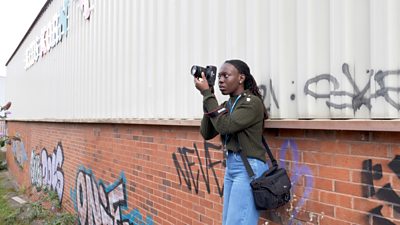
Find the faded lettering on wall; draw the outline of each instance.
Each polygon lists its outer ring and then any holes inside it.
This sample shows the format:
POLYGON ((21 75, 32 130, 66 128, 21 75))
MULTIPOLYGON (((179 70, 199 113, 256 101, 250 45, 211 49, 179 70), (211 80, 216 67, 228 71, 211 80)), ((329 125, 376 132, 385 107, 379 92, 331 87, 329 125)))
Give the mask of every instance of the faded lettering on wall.
POLYGON ((24 165, 27 160, 27 154, 24 143, 23 142, 19 136, 20 136, 18 133, 14 136, 19 137, 15 139, 11 139, 12 147, 12 152, 15 160, 20 169, 23 169, 24 165))
POLYGON ((94 1, 92 0, 74 0, 76 1, 78 5, 77 5, 80 10, 81 10, 82 14, 83 15, 85 19, 89 20, 90 19, 91 11, 92 11, 94 7, 92 6, 91 1, 94 1))
POLYGON ((26 50, 25 57, 25 69, 28 69, 35 63, 39 60, 40 56, 44 57, 48 52, 61 42, 64 36, 66 37, 68 32, 69 16, 68 11, 69 13, 69 0, 64 0, 63 6, 60 8, 59 12, 55 13, 51 21, 48 22, 41 30, 41 34, 35 38, 29 45, 28 49, 26 50))

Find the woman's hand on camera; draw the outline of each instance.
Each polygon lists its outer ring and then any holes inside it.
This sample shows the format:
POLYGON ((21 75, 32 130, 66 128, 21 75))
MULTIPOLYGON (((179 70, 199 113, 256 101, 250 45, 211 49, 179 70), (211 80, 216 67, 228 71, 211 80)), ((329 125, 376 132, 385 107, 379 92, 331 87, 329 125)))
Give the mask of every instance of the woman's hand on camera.
POLYGON ((202 77, 200 78, 196 78, 195 76, 194 81, 196 89, 198 89, 200 92, 206 90, 210 88, 208 84, 207 80, 204 73, 201 73, 202 77))

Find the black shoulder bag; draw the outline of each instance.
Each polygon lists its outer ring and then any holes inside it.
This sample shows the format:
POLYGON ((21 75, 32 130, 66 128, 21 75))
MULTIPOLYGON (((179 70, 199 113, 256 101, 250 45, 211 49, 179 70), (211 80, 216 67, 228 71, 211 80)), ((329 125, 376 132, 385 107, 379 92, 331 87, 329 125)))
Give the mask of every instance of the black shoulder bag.
POLYGON ((274 209, 284 205, 290 200, 290 196, 291 183, 287 171, 283 168, 280 169, 263 136, 262 141, 271 160, 272 166, 270 169, 265 172, 259 177, 254 179, 255 175, 251 167, 247 158, 246 152, 242 149, 239 142, 240 155, 247 171, 252 180, 250 184, 252 189, 254 199, 257 210, 263 210, 274 209))

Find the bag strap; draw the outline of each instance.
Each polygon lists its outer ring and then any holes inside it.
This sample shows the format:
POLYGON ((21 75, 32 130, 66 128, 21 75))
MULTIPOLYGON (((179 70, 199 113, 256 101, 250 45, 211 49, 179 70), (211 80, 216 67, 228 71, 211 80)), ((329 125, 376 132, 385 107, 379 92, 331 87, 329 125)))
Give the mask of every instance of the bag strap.
POLYGON ((277 161, 274 157, 263 135, 262 137, 262 142, 267 152, 269 157, 271 160, 272 166, 274 167, 278 167, 277 161))
MULTIPOLYGON (((249 163, 246 152, 242 149, 240 144, 238 136, 237 137, 237 141, 239 148, 239 152, 246 169, 246 170, 249 175, 249 177, 253 179, 255 175, 249 163)), ((272 153, 268 145, 265 140, 264 136, 262 136, 262 142, 270 159, 271 159, 272 167, 273 171, 274 170, 279 167, 278 166, 277 162, 272 153)))

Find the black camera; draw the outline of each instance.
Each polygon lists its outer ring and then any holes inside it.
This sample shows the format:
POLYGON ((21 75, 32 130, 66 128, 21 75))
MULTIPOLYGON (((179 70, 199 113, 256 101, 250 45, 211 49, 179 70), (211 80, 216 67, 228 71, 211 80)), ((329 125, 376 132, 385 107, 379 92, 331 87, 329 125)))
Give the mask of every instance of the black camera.
POLYGON ((215 83, 216 77, 217 67, 209 65, 205 67, 206 68, 200 66, 194 65, 191 69, 191 74, 196 78, 201 78, 201 73, 204 72, 205 76, 210 87, 213 87, 215 83))

